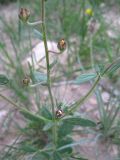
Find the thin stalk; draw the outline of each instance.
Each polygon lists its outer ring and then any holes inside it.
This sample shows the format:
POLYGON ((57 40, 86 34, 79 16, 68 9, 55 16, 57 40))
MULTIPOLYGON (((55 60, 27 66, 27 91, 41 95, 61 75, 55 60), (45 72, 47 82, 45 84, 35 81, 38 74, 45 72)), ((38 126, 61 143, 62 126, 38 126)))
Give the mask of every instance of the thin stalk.
POLYGON ((80 105, 87 99, 94 90, 101 79, 109 70, 115 63, 116 65, 116 62, 120 59, 118 59, 115 61, 106 68, 103 72, 103 73, 98 75, 97 79, 90 90, 88 92, 85 96, 74 103, 70 106, 68 106, 72 108, 66 113, 68 114, 72 112, 78 108, 79 106, 80 105))
POLYGON ((47 42, 46 32, 45 17, 45 2, 46 1, 42 0, 41 8, 42 14, 42 22, 43 22, 42 24, 43 38, 45 50, 46 58, 47 72, 47 84, 50 98, 52 107, 53 121, 54 121, 53 134, 54 148, 56 148, 57 135, 55 134, 57 133, 56 130, 56 125, 57 127, 56 123, 55 114, 55 109, 53 97, 51 89, 51 85, 50 70, 49 55, 48 47, 47 42))
POLYGON ((91 34, 90 37, 90 52, 91 64, 92 69, 94 69, 94 65, 95 65, 94 61, 93 50, 93 38, 91 34))
MULTIPOLYGON (((33 114, 28 110, 24 107, 26 106, 20 106, 10 99, 1 94, 0 93, 0 97, 5 100, 11 104, 12 104, 12 105, 15 109, 20 111, 22 113, 28 114, 34 116, 34 114, 33 114)), ((37 116, 40 118, 44 121, 45 120, 52 121, 50 120, 49 120, 41 116, 37 116)))
POLYGON ((96 81, 95 82, 92 87, 84 97, 77 101, 69 107, 71 107, 71 109, 67 112, 70 113, 76 110, 78 107, 80 105, 89 97, 96 87, 101 78, 101 77, 99 74, 98 77, 96 81))
POLYGON ((1 94, 0 93, 0 97, 5 100, 11 104, 17 109, 22 108, 10 99, 1 94))

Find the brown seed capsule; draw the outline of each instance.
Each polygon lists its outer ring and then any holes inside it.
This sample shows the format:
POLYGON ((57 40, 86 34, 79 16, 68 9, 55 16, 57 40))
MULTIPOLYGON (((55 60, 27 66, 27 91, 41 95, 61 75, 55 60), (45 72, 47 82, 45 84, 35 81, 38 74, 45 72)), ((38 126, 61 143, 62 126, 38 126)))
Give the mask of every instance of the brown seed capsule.
POLYGON ((64 51, 66 48, 66 43, 64 39, 62 39, 58 42, 57 46, 60 51, 64 51))
POLYGON ((28 86, 30 82, 30 78, 28 77, 26 77, 22 80, 24 81, 22 81, 24 86, 28 86))
POLYGON ((25 24, 27 22, 30 16, 30 11, 25 8, 21 8, 19 14, 19 16, 20 20, 24 22, 25 24))
POLYGON ((56 118, 61 118, 63 115, 63 111, 60 109, 56 111, 56 118))

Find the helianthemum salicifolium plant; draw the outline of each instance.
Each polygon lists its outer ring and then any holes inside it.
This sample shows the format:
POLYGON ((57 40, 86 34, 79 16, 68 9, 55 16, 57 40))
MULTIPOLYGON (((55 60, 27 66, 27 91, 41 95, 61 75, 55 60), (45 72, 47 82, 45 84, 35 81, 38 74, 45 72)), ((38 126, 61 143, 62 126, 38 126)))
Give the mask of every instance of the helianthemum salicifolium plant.
MULTIPOLYGON (((79 85, 85 82, 91 82, 92 86, 85 96, 79 99, 72 104, 56 103, 56 100, 53 95, 52 86, 55 82, 52 82, 51 73, 50 59, 49 57, 50 53, 55 51, 48 51, 47 38, 46 28, 45 13, 45 6, 46 0, 40 0, 41 11, 41 15, 42 19, 36 22, 29 22, 30 16, 30 11, 25 8, 20 9, 19 18, 25 25, 30 25, 34 26, 39 24, 41 31, 42 35, 42 39, 44 43, 45 54, 46 64, 46 73, 39 73, 39 81, 40 82, 36 81, 36 77, 35 73, 38 72, 34 70, 34 69, 30 64, 29 67, 30 71, 30 75, 23 77, 22 84, 26 87, 32 86, 36 86, 40 84, 44 87, 47 88, 50 102, 42 104, 39 110, 35 112, 33 105, 33 111, 27 110, 25 106, 20 106, 9 98, 4 96, 0 93, 0 97, 4 99, 13 105, 25 118, 27 123, 25 128, 20 128, 21 134, 20 139, 17 139, 13 145, 2 158, 6 160, 10 157, 17 157, 17 160, 22 160, 20 159, 29 160, 69 160, 76 159, 85 160, 87 157, 81 157, 80 154, 75 152, 74 146, 81 144, 81 140, 74 141, 72 137, 72 133, 75 126, 85 127, 89 127, 93 130, 96 126, 96 123, 92 120, 81 117, 79 113, 76 114, 77 109, 85 102, 94 90, 97 85, 103 76, 108 73, 108 74, 112 73, 117 70, 120 66, 120 59, 118 59, 111 64, 107 68, 99 69, 93 73, 86 73, 82 74, 70 82, 75 85, 79 85)), ((67 48, 67 44, 66 40, 62 37, 60 37, 60 41, 58 42, 57 46, 60 52, 56 52, 57 56, 61 56, 67 48)), ((7 85, 10 81, 5 75, 0 75, 0 85, 7 85)), ((84 12, 91 17, 93 14, 92 10, 88 9, 84 12)))

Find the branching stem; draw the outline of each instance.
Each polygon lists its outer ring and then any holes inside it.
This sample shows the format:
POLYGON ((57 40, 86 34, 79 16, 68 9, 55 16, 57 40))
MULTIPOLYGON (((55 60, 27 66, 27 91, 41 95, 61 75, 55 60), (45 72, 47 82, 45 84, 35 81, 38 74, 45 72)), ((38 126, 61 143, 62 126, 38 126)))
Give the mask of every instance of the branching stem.
POLYGON ((51 85, 50 70, 49 55, 48 47, 47 42, 46 30, 45 19, 45 0, 42 0, 41 10, 42 12, 42 23, 43 21, 42 26, 42 28, 43 38, 45 50, 46 58, 47 72, 47 84, 50 98, 52 107, 53 121, 54 121, 53 134, 54 148, 56 148, 57 135, 56 135, 57 133, 56 128, 57 124, 56 126, 55 110, 55 107, 52 93, 51 89, 51 85))

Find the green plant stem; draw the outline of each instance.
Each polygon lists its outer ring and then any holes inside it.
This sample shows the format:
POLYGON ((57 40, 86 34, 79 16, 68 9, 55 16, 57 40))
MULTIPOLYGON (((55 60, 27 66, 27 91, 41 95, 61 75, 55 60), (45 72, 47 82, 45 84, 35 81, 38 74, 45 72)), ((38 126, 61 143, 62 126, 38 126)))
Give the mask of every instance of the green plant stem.
POLYGON ((54 124, 53 131, 53 135, 54 147, 56 150, 56 145, 57 137, 56 126, 58 125, 56 125, 55 110, 54 102, 51 89, 51 85, 50 70, 49 55, 48 47, 47 42, 46 32, 45 17, 45 0, 42 0, 41 11, 42 9, 42 22, 43 22, 42 24, 43 38, 45 50, 46 56, 47 73, 47 83, 49 94, 51 100, 52 110, 54 124))
POLYGON ((14 109, 19 109, 21 107, 14 102, 8 98, 1 94, 0 93, 0 97, 5 100, 11 104, 16 108, 14 109))
MULTIPOLYGON (((36 118, 37 116, 31 113, 30 111, 25 108, 25 106, 20 106, 10 99, 1 94, 0 93, 0 97, 5 100, 11 104, 12 104, 12 105, 15 109, 20 111, 20 112, 24 114, 28 114, 30 116, 35 116, 36 118)), ((38 117, 38 119, 39 118, 44 121, 46 120, 50 121, 49 120, 41 116, 38 116, 38 117)))
POLYGON ((66 113, 68 114, 72 112, 78 108, 79 106, 80 105, 87 99, 94 90, 101 79, 110 69, 112 66, 116 64, 116 62, 119 62, 120 58, 119 58, 116 60, 107 67, 102 73, 98 75, 97 79, 90 90, 88 92, 84 97, 80 99, 70 106, 68 106, 72 108, 66 113))
POLYGON ((71 109, 67 112, 70 113, 76 110, 78 107, 80 105, 89 97, 94 90, 101 78, 101 77, 99 74, 98 77, 96 81, 95 82, 92 87, 84 97, 77 101, 69 107, 71 107, 71 109))
POLYGON ((90 52, 91 64, 92 69, 94 69, 94 65, 95 65, 94 61, 93 50, 93 35, 91 33, 90 38, 90 45, 89 43, 90 47, 90 52))
POLYGON ((101 75, 102 76, 108 72, 109 72, 110 68, 116 64, 117 63, 119 63, 120 59, 120 57, 119 57, 109 65, 108 66, 103 72, 101 75))

